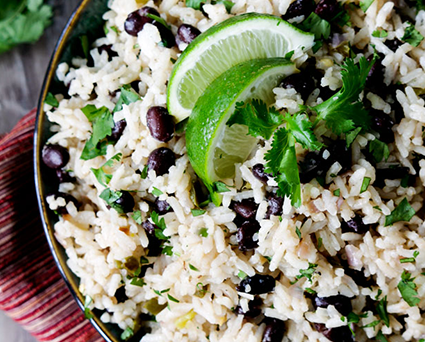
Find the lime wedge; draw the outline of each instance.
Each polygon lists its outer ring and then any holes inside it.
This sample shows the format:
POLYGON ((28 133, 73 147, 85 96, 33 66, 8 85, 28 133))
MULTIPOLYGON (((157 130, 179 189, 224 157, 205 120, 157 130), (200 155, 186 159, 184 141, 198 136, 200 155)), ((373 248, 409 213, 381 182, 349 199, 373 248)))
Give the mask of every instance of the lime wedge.
POLYGON ((197 37, 180 56, 173 69, 169 82, 167 98, 167 104, 170 114, 174 116, 178 122, 188 117, 197 100, 211 82, 228 69, 244 61, 260 58, 283 57, 289 52, 299 48, 310 49, 314 42, 314 35, 301 31, 285 21, 275 16, 253 13, 249 13, 233 17, 207 30, 197 37))
POLYGON ((213 201, 218 206, 221 202, 221 195, 217 193, 214 184, 217 181, 232 177, 235 171, 234 164, 245 161, 257 143, 257 139, 247 134, 249 130, 246 126, 235 124, 230 127, 225 125, 234 111, 236 103, 252 99, 259 99, 269 105, 275 102, 272 89, 278 85, 284 77, 298 71, 293 63, 283 58, 268 58, 264 59, 256 59, 245 62, 231 68, 220 76, 207 87, 196 103, 188 122, 186 133, 186 145, 189 159, 194 170, 204 182, 211 194, 213 201))

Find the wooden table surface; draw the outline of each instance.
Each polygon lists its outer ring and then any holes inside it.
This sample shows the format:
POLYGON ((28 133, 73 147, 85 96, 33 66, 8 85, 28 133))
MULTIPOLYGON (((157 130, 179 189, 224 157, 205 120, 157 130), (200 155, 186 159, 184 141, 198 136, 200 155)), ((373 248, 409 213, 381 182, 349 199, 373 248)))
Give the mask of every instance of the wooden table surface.
MULTIPOLYGON (((45 32, 43 36, 38 42, 33 45, 27 45, 16 47, 11 51, 4 54, 0 55, 0 135, 11 130, 18 120, 26 114, 32 108, 36 107, 45 72, 53 50, 60 34, 72 12, 81 0, 50 0, 48 1, 54 8, 54 15, 52 25, 45 32)), ((0 311, 0 341, 21 342, 37 342, 34 338, 17 324, 0 311)))

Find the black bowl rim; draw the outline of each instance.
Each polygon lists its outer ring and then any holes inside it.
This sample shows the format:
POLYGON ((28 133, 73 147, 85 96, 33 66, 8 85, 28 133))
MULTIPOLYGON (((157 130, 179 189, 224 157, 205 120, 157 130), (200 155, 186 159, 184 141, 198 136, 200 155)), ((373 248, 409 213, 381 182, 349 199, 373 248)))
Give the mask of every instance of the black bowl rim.
MULTIPOLYGON (((33 156, 34 178, 38 205, 44 230, 52 255, 61 275, 73 297, 82 311, 84 312, 84 304, 82 300, 82 296, 76 288, 71 284, 64 268, 68 266, 62 264, 59 258, 53 242, 54 237, 53 230, 47 215, 47 206, 45 200, 45 195, 42 188, 41 171, 39 166, 41 162, 41 140, 42 124, 45 114, 43 109, 45 100, 60 59, 66 45, 66 42, 71 32, 78 21, 80 15, 91 0, 81 0, 69 18, 56 44, 49 62, 45 77, 42 85, 38 103, 33 142, 33 156)), ((104 339, 109 342, 118 342, 104 326, 100 319, 95 315, 90 321, 95 328, 104 339)))

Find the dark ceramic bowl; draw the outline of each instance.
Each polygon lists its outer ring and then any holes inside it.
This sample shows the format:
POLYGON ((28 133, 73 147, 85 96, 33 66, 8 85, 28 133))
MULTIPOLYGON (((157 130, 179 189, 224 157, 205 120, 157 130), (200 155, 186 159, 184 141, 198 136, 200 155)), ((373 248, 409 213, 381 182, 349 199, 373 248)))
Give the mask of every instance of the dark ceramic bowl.
MULTIPOLYGON (((48 120, 43 110, 46 95, 50 92, 54 94, 67 94, 67 88, 56 78, 55 73, 58 65, 63 62, 70 63, 72 58, 78 56, 85 56, 80 39, 86 35, 88 41, 92 42, 104 34, 103 30, 104 22, 101 16, 108 10, 107 6, 108 0, 82 0, 68 21, 57 43, 47 70, 39 100, 34 139, 34 166, 35 182, 40 213, 47 239, 55 261, 68 287, 80 308, 84 311, 84 298, 78 290, 79 280, 71 271, 66 263, 67 257, 64 249, 54 237, 54 225, 59 218, 49 209, 45 199, 46 195, 57 190, 57 185, 55 181, 55 177, 51 177, 51 171, 41 163, 41 149, 52 134, 50 130, 51 124, 48 120)), ((94 319, 89 320, 107 342, 120 342, 122 330, 115 325, 102 323, 100 319, 102 311, 93 310, 94 319)), ((129 342, 139 341, 142 336, 140 332, 130 338, 129 342)))

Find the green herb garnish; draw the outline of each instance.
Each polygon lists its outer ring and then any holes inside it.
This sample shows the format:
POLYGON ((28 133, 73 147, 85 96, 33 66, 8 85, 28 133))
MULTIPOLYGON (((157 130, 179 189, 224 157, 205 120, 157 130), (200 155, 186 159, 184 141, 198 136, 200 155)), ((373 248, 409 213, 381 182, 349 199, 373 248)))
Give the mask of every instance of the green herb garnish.
POLYGON ((127 340, 134 335, 134 331, 129 327, 127 327, 123 332, 120 337, 121 337, 122 340, 127 340))
POLYGON ((201 228, 199 231, 199 235, 203 237, 208 237, 208 229, 206 228, 201 228))
POLYGON ((121 159, 122 155, 123 154, 119 153, 112 157, 101 166, 100 168, 96 169, 95 168, 91 168, 91 170, 100 184, 106 187, 109 183, 112 178, 112 174, 107 174, 104 169, 106 167, 111 167, 114 161, 118 161, 118 163, 121 159))
POLYGON ((416 47, 421 43, 424 38, 420 32, 415 29, 415 26, 410 23, 409 24, 409 25, 405 30, 403 37, 400 39, 404 42, 408 43, 414 47, 416 47))
POLYGON ((408 304, 408 305, 412 307, 416 305, 420 302, 420 298, 416 297, 418 296, 418 292, 416 291, 416 287, 417 287, 413 280, 416 278, 412 278, 410 273, 405 271, 404 270, 401 276, 401 280, 398 284, 398 288, 400 292, 402 297, 408 304))
POLYGON ((411 218, 416 214, 415 210, 411 207, 406 198, 404 198, 399 204, 391 213, 391 214, 386 216, 385 219, 385 226, 389 226, 396 222, 403 221, 409 222, 411 218))
POLYGON ((85 296, 84 309, 84 315, 86 319, 92 319, 94 317, 89 307, 92 302, 92 298, 89 296, 85 296))
POLYGON ((206 212, 206 210, 198 209, 191 209, 191 212, 194 217, 196 217, 202 215, 206 212))
POLYGON ((362 193, 366 191, 371 181, 371 178, 369 177, 364 177, 363 180, 360 191, 360 193, 362 193))

